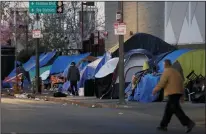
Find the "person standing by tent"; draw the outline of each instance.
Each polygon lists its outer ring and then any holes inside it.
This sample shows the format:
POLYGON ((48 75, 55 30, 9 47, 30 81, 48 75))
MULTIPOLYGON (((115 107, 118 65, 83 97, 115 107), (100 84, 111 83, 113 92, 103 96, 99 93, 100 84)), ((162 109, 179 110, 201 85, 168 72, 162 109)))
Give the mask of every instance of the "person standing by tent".
POLYGON ((163 88, 164 90, 164 96, 168 96, 168 100, 165 108, 164 115, 159 127, 157 127, 157 129, 163 131, 167 131, 167 127, 170 121, 173 114, 175 114, 178 118, 180 120, 181 124, 187 128, 186 131, 186 133, 190 132, 193 128, 195 125, 195 124, 184 112, 181 107, 180 102, 181 99, 184 99, 184 87, 183 85, 184 81, 182 78, 181 74, 176 70, 171 67, 172 65, 170 60, 166 59, 164 62, 164 71, 160 79, 160 81, 154 89, 152 93, 154 95, 163 88))
POLYGON ((69 90, 71 90, 72 94, 78 96, 77 82, 80 80, 80 74, 79 70, 76 66, 75 62, 72 62, 69 69, 68 68, 67 80, 70 81, 70 86, 69 90))

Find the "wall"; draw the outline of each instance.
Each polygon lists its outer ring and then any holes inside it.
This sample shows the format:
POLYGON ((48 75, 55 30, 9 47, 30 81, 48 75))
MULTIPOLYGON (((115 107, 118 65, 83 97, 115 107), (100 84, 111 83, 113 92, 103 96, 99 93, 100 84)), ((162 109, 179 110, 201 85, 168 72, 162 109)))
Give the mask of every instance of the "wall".
POLYGON ((171 44, 185 45, 192 44, 190 45, 199 44, 205 45, 205 2, 165 2, 165 41, 166 41, 171 44))
POLYGON ((137 31, 140 32, 151 34, 158 37, 162 39, 164 39, 164 2, 138 2, 137 7, 137 12, 138 18, 137 23, 138 21, 138 27, 137 31))
POLYGON ((131 30, 134 33, 138 32, 137 31, 137 13, 136 15, 137 11, 137 2, 124 2, 123 7, 123 15, 124 23, 126 23, 127 27, 127 31, 125 37, 124 35, 124 39, 125 41, 131 37, 130 32, 131 30))
POLYGON ((105 49, 107 50, 117 44, 118 40, 118 37, 114 35, 114 29, 113 24, 115 23, 116 19, 116 14, 118 7, 118 3, 116 2, 105 2, 105 29, 108 33, 108 37, 105 40, 105 49))
MULTIPOLYGON (((123 15, 124 22, 126 23, 127 27, 127 34, 126 34, 124 39, 125 41, 131 37, 130 32, 131 30, 135 35, 135 33, 140 32, 148 33, 158 37, 162 39, 164 39, 164 2, 124 2, 123 5, 124 10, 123 15)), ((118 40, 117 36, 114 35, 114 31, 113 24, 114 23, 116 18, 115 17, 118 5, 117 2, 105 2, 105 30, 108 31, 108 38, 105 43, 107 49, 117 44, 118 40)))

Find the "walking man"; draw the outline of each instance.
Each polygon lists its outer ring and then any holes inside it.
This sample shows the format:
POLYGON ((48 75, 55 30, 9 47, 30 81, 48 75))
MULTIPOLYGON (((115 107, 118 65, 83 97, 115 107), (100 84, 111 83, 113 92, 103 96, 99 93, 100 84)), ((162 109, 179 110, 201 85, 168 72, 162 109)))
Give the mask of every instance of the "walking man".
POLYGON ((180 73, 171 67, 171 65, 172 65, 170 60, 166 59, 164 62, 164 71, 158 84, 154 89, 152 94, 154 95, 159 91, 162 89, 164 89, 164 96, 168 96, 168 100, 165 108, 164 115, 159 127, 157 127, 157 129, 163 131, 167 131, 167 127, 170 121, 173 114, 175 114, 180 121, 182 125, 186 127, 186 133, 190 132, 193 128, 195 125, 195 123, 186 115, 182 109, 180 104, 180 100, 184 99, 184 88, 183 83, 184 81, 180 73))
POLYGON ((71 90, 72 94, 78 96, 77 82, 80 80, 80 73, 78 68, 76 67, 75 62, 72 62, 68 71, 67 80, 70 81, 70 88, 69 89, 71 90))

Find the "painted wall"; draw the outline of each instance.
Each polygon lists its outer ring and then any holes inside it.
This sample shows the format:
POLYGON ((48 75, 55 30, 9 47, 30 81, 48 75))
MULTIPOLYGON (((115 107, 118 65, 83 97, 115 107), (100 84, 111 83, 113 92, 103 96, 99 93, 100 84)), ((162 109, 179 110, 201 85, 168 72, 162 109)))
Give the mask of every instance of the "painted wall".
POLYGON ((185 45, 188 44, 204 44, 205 42, 205 2, 165 2, 165 41, 166 41, 171 44, 185 45))

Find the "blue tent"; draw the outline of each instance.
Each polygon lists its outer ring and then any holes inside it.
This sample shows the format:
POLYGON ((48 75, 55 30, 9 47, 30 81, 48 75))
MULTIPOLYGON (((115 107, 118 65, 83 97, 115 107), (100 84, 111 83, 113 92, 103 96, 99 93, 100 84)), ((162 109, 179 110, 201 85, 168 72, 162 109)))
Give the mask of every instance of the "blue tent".
MULTIPOLYGON (((124 51, 125 53, 133 49, 145 49, 150 52, 154 55, 159 55, 159 54, 174 50, 176 50, 176 47, 169 44, 161 39, 150 34, 144 33, 136 33, 124 43, 124 51)), ((119 49, 116 50, 116 51, 112 53, 112 57, 118 57, 119 55, 119 49)))
POLYGON ((178 57, 185 53, 186 53, 192 50, 190 49, 179 49, 181 50, 176 50, 168 54, 162 59, 158 62, 158 72, 162 73, 164 70, 163 63, 165 59, 167 59, 171 60, 172 63, 174 63, 178 57))
MULTIPOLYGON (((81 73, 81 77, 79 82, 78 83, 78 88, 81 87, 85 86, 84 85, 85 80, 89 79, 94 77, 95 75, 99 70, 111 57, 111 56, 109 53, 105 53, 103 57, 98 59, 93 62, 89 64, 83 69, 79 66, 79 69, 81 73)), ((65 91, 69 88, 70 84, 68 81, 64 83, 63 87, 63 91, 65 91)))
POLYGON ((89 79, 93 79, 95 75, 96 69, 99 63, 101 62, 102 58, 100 58, 96 60, 87 65, 82 71, 81 74, 82 72, 81 78, 79 82, 79 87, 84 87, 84 84, 85 80, 89 79))

